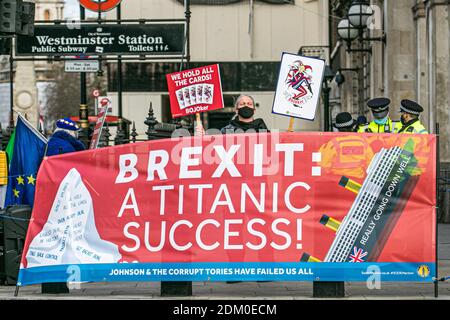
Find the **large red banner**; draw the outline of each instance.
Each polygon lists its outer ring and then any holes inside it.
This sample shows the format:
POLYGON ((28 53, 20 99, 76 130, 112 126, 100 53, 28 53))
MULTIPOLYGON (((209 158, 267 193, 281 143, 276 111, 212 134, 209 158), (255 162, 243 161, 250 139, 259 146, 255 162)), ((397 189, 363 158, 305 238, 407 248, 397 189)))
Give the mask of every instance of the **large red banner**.
MULTIPOLYGON (((273 133, 265 134, 218 135, 159 140, 118 146, 45 158, 39 172, 35 205, 27 236, 22 262, 22 269, 55 265, 135 262, 142 263, 253 263, 344 262, 405 263, 420 264, 421 276, 427 277, 432 269, 435 258, 435 155, 436 141, 434 135, 355 134, 337 133, 273 133)), ((345 275, 337 273, 336 279, 345 275)))

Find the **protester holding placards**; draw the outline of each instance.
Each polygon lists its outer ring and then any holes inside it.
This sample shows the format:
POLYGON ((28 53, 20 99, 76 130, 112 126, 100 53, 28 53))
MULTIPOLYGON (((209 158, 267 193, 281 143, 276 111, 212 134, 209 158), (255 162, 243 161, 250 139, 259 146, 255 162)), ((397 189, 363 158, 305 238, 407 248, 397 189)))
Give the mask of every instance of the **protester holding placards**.
POLYGON ((254 116, 256 110, 255 107, 255 103, 253 97, 246 95, 240 95, 236 100, 235 105, 235 109, 236 115, 231 119, 229 124, 220 130, 224 134, 234 133, 253 132, 269 132, 269 131, 263 119, 259 118, 255 119, 254 116))

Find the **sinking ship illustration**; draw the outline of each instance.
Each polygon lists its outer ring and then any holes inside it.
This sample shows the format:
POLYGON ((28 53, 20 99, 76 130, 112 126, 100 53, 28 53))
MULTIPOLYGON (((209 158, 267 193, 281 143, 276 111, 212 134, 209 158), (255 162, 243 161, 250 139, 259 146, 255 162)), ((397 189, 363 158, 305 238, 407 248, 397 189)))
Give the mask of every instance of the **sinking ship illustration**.
MULTIPOLYGON (((417 165, 417 161, 413 154, 414 142, 410 138, 403 148, 399 147, 394 147, 387 149, 383 149, 375 155, 367 170, 367 176, 362 185, 345 177, 340 180, 339 185, 357 194, 356 198, 342 222, 325 215, 321 218, 320 223, 335 232, 336 236, 323 262, 373 262, 377 260, 396 223, 400 217, 407 202, 420 176, 411 174, 417 165)), ((321 260, 304 252, 301 262, 320 262, 321 260)))

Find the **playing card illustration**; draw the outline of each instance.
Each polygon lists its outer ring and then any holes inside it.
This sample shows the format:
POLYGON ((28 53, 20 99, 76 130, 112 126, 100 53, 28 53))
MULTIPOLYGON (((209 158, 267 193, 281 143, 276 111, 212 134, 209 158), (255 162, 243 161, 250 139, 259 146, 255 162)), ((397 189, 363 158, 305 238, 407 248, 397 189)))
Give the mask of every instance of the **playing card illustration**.
MULTIPOLYGON (((182 89, 184 94, 184 99, 185 107, 188 107, 192 105, 191 99, 190 96, 190 92, 189 87, 186 87, 182 89)), ((194 103, 195 105, 195 102, 194 103)))
POLYGON ((198 101, 197 100, 196 85, 191 85, 189 88, 190 93, 191 105, 195 105, 196 104, 200 102, 198 101))
POLYGON ((211 104, 213 103, 213 95, 214 85, 210 84, 205 84, 203 90, 203 97, 204 103, 211 104))
POLYGON ((180 89, 176 91, 176 95, 177 99, 180 109, 184 109, 186 107, 184 101, 184 96, 183 89, 180 89))
POLYGON ((204 103, 203 98, 203 89, 204 85, 202 84, 198 84, 197 86, 196 84, 196 89, 197 103, 204 103))

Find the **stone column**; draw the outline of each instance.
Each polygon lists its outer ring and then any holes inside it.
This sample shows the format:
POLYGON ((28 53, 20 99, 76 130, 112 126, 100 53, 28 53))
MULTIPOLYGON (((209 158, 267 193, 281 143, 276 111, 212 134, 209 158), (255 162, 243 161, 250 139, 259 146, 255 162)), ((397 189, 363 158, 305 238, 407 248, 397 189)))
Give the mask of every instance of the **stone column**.
MULTIPOLYGON (((384 54, 385 46, 383 42, 379 41, 374 41, 370 43, 372 48, 371 63, 371 79, 370 98, 380 97, 385 95, 384 80, 385 75, 384 64, 384 54)), ((373 22, 373 26, 371 32, 371 37, 380 37, 384 34, 383 25, 384 18, 383 9, 383 5, 382 1, 378 0, 373 0, 371 3, 374 7, 375 16, 373 22)), ((388 36, 387 41, 390 40, 388 36)))
POLYGON ((449 107, 450 103, 449 94, 450 96, 449 87, 450 86, 449 79, 450 60, 449 58, 450 46, 449 41, 450 37, 449 22, 449 10, 448 5, 440 5, 434 7, 434 26, 436 40, 435 43, 435 79, 435 121, 440 123, 440 152, 441 162, 450 162, 450 114, 449 107))
POLYGON ((427 83, 428 79, 427 70, 427 61, 426 22, 425 5, 423 0, 417 0, 416 3, 412 9, 415 23, 416 60, 415 62, 416 66, 415 75, 417 102, 424 107, 424 111, 421 116, 421 120, 425 125, 429 123, 428 100, 427 83))
MULTIPOLYGON (((34 66, 34 62, 30 61, 21 61, 17 63, 14 84, 14 110, 27 118, 27 120, 37 129, 39 120, 38 107, 38 96, 36 84, 36 76, 34 66)), ((13 118, 17 119, 17 114, 15 114, 13 118)))
POLYGON ((394 112, 399 109, 401 99, 409 99, 413 100, 417 99, 415 83, 416 53, 414 24, 413 13, 410 9, 415 5, 415 0, 397 0, 395 1, 386 1, 385 4, 387 6, 386 10, 385 29, 387 34, 386 59, 386 89, 385 96, 392 100, 391 110, 392 116, 395 120, 399 118, 399 114, 394 112))

